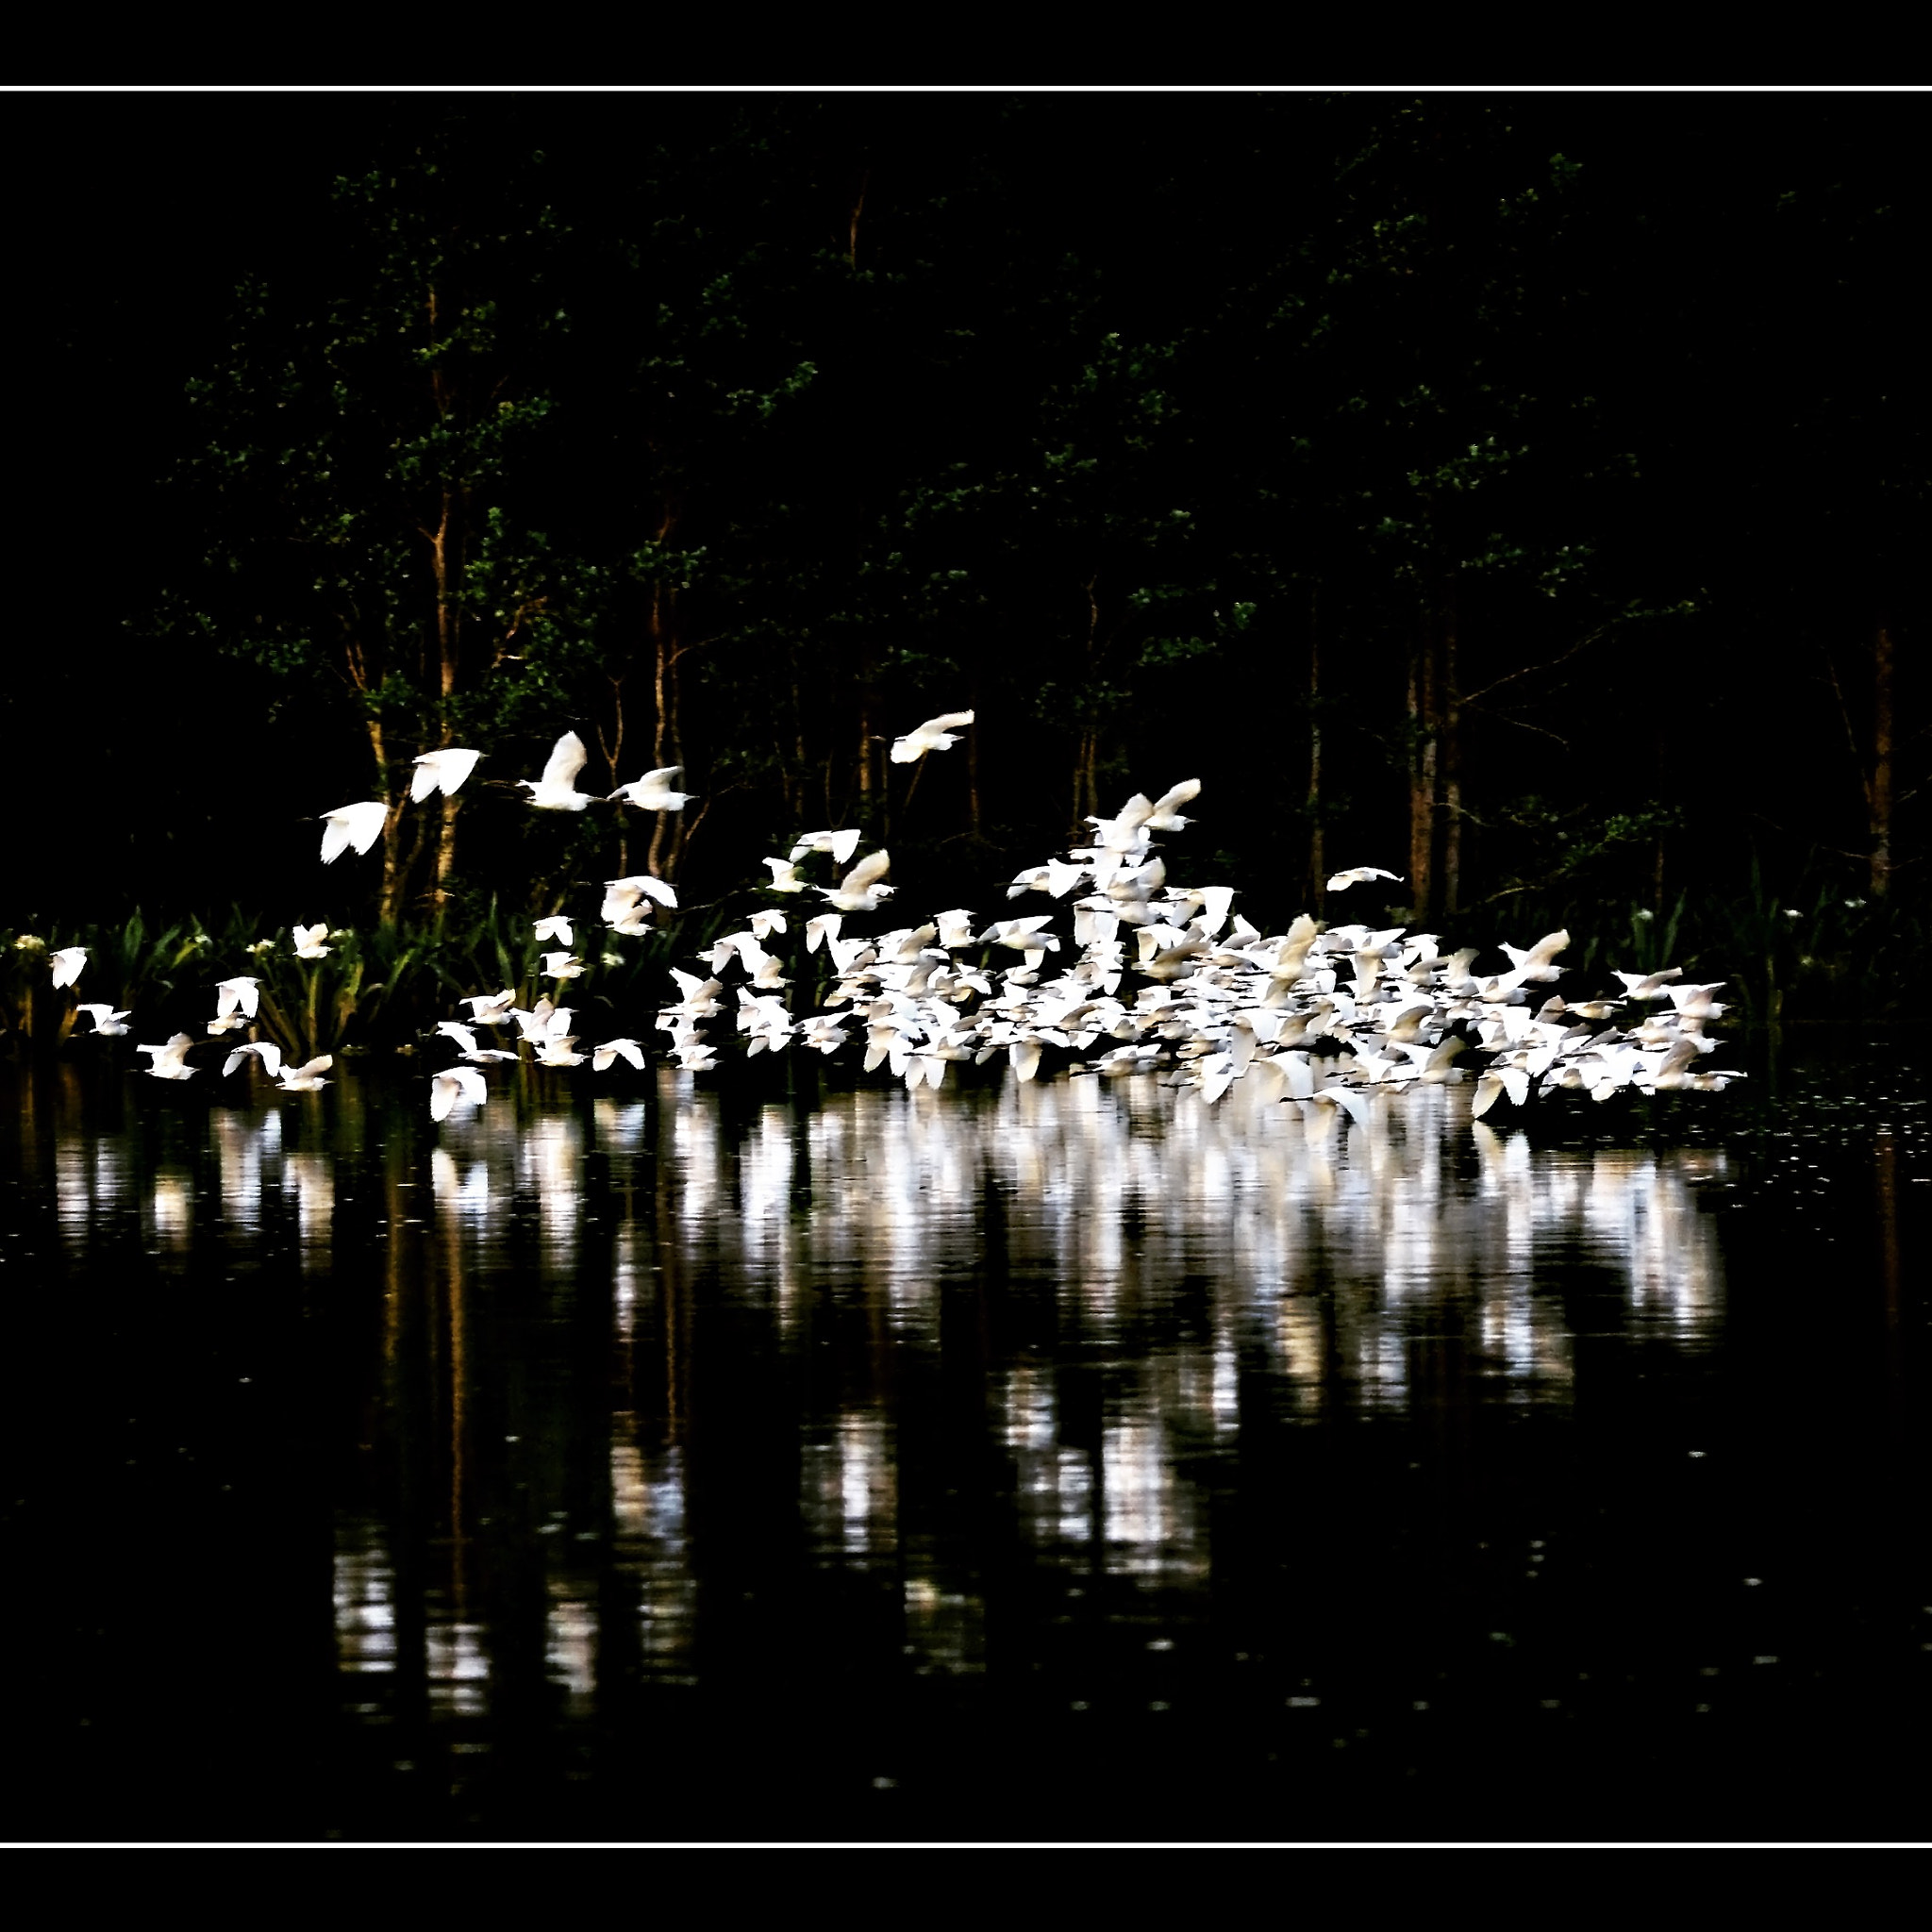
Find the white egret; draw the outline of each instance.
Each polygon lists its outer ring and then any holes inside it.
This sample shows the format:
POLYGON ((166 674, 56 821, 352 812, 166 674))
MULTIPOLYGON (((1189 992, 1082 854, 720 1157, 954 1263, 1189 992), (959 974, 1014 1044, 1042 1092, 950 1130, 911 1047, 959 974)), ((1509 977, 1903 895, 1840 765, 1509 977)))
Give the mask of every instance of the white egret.
POLYGON ((272 1042, 254 1042, 239 1046, 229 1053, 223 1067, 224 1077, 231 1075, 247 1057, 257 1057, 269 1078, 274 1080, 280 1073, 282 1058, 280 1048, 272 1042))
POLYGON ((1341 891, 1357 883, 1369 883, 1379 878, 1400 883, 1404 877, 1383 869, 1364 865, 1333 874, 1326 882, 1326 890, 1332 892, 1341 891))
POLYGON ((258 978, 239 976, 215 984, 218 996, 218 1018, 240 1014, 253 1019, 258 1011, 258 978))
POLYGON ((558 915, 537 920, 534 926, 534 937, 539 941, 555 941, 569 948, 574 942, 574 930, 570 920, 567 916, 558 915))
POLYGON ((331 1082, 322 1077, 333 1063, 333 1056, 323 1054, 294 1068, 283 1067, 277 1084, 282 1091, 316 1091, 331 1082))
POLYGON ((929 720, 893 741, 890 754, 892 762, 914 763, 927 752, 944 749, 958 741, 957 731, 974 723, 974 712, 971 709, 941 715, 929 720))
POLYGON ((1682 979, 1682 968, 1671 967, 1647 974, 1613 970, 1612 975, 1624 985, 1626 998, 1641 1001, 1662 1000, 1668 998, 1667 982, 1682 979))
POLYGON ((639 1041, 629 1038, 620 1038, 598 1044, 593 1048, 591 1058, 593 1072, 606 1072, 617 1058, 625 1058, 633 1068, 641 1070, 643 1063, 643 1050, 639 1041))
POLYGON ((671 781, 679 775, 684 767, 675 766, 651 771, 608 795, 607 802, 626 801, 641 810, 679 812, 697 794, 678 791, 671 788, 671 781))
POLYGON ((600 917, 616 930, 634 935, 649 930, 649 916, 642 904, 647 899, 673 910, 677 907, 675 890, 654 875, 645 874, 607 881, 600 917))
POLYGON ((1504 942, 1500 947, 1509 958, 1519 982, 1549 982, 1560 977, 1562 970, 1552 963, 1556 955, 1572 943, 1567 929, 1545 936, 1525 952, 1504 942))
POLYGON ((358 855, 366 855, 381 835, 389 816, 390 808, 382 800, 369 800, 346 806, 320 817, 325 827, 321 847, 322 862, 331 863, 352 845, 358 855))
POLYGON ((1143 823, 1147 831, 1170 831, 1183 829, 1191 821, 1178 815, 1178 808, 1197 797, 1202 788, 1200 779, 1191 779, 1176 785, 1154 803, 1143 823))
POLYGON ((78 1005, 75 1011, 92 1016, 96 1035, 114 1036, 125 1036, 130 1030, 122 1022, 130 1017, 131 1009, 119 1011, 105 1004, 91 1003, 78 1005))
POLYGON ((325 923, 309 926, 295 925, 292 930, 295 957, 305 958, 318 958, 327 956, 332 948, 321 942, 329 936, 329 929, 325 923))
POLYGON ((821 852, 829 855, 835 865, 844 866, 849 862, 861 838, 861 830, 858 827, 850 827, 841 830, 822 830, 799 835, 790 854, 794 863, 812 853, 821 852))
POLYGON ((482 1074, 471 1066, 460 1065, 433 1074, 431 1081, 430 1110, 432 1120, 440 1122, 447 1118, 459 1101, 473 1105, 480 1105, 487 1099, 488 1089, 482 1074))
POLYGON ((469 1005, 472 1009, 472 1024, 496 1025, 508 1024, 515 1003, 514 990, 506 990, 499 993, 491 995, 464 996, 459 1003, 469 1005))
POLYGON ((838 888, 817 888, 821 894, 835 909, 842 913, 875 910, 896 889, 883 883, 891 864, 889 852, 883 849, 871 853, 847 874, 838 888))
POLYGON ((450 747, 422 755, 412 760, 414 767, 409 795, 413 803, 421 804, 440 790, 445 797, 452 796, 473 772, 482 754, 475 749, 450 747))
POLYGON ((50 957, 52 968, 52 984, 55 989, 75 985, 87 962, 89 950, 84 947, 70 947, 53 953, 50 957))
POLYGON ((583 962, 580 958, 565 951, 550 951, 543 955, 543 976, 560 980, 580 976, 585 970, 583 962))
POLYGON ((139 1045, 136 1051, 155 1057, 147 1071, 153 1077, 182 1082, 192 1077, 199 1070, 186 1064, 185 1056, 194 1043, 191 1036, 177 1032, 166 1043, 158 1045, 139 1045))
POLYGON ((575 791, 575 782, 588 759, 588 749, 574 730, 558 738, 539 779, 515 781, 518 786, 529 791, 528 804, 537 808, 580 812, 597 801, 594 795, 575 791))
POLYGON ((798 876, 795 860, 775 857, 767 857, 760 861, 771 870, 773 876, 768 890, 789 893, 805 891, 808 882, 798 876))

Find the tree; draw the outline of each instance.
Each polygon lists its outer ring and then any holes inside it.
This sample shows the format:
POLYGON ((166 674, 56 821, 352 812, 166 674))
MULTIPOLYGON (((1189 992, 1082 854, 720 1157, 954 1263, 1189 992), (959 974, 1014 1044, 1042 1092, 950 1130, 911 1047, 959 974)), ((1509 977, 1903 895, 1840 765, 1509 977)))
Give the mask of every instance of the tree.
POLYGON ((555 554, 534 517, 552 425, 542 352, 571 318, 559 302, 558 257, 567 231, 542 195, 541 153, 486 167, 456 122, 402 164, 340 180, 309 270, 244 287, 228 360, 190 387, 205 430, 182 479, 202 495, 214 537, 200 579, 170 599, 171 623, 289 677, 332 686, 363 737, 377 795, 388 803, 377 912, 389 924, 420 897, 441 908, 455 876, 459 797, 405 811, 411 758, 420 752, 499 735, 570 696, 590 653, 578 609, 588 584, 582 569, 555 554))

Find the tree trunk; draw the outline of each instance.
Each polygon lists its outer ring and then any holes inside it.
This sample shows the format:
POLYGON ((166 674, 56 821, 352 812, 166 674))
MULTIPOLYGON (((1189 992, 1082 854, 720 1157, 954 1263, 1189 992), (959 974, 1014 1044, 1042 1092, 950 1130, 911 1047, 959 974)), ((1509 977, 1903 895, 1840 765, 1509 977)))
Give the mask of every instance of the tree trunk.
POLYGON ((1322 817, 1323 741, 1318 592, 1311 591, 1309 600, 1309 650, 1307 693, 1309 719, 1309 769, 1307 796, 1309 899, 1317 918, 1325 918, 1326 876, 1324 828, 1322 817))
POLYGON ((1439 704, 1440 767, 1441 784, 1440 903, 1443 917, 1452 917, 1458 911, 1462 849, 1460 707, 1458 690, 1458 622, 1454 580, 1443 583, 1440 614, 1439 704))
POLYGON ((1438 747, 1436 735, 1435 647, 1433 613, 1425 608, 1420 615, 1408 659, 1407 708, 1409 748, 1409 881, 1416 920, 1425 923, 1435 916, 1434 851, 1438 747))
POLYGON ((1872 842, 1869 891, 1874 899, 1887 898, 1892 871, 1891 841, 1893 805, 1894 696, 1894 647, 1887 620, 1881 619, 1875 633, 1872 779, 1869 790, 1869 826, 1872 842))
MULTIPOLYGON (((979 771, 979 728, 975 725, 966 733, 969 833, 976 841, 981 835, 981 799, 979 771)), ((980 702, 979 678, 975 668, 969 686, 969 708, 977 717, 980 702)))

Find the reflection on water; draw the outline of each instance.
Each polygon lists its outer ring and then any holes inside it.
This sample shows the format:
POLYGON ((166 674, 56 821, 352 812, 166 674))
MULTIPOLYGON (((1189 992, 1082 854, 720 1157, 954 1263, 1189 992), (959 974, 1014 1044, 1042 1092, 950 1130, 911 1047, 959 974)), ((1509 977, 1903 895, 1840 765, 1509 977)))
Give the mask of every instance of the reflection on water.
MULTIPOLYGON (((812 1693, 869 1713, 865 1789, 898 1790, 920 1753, 894 1730, 895 1684, 1074 1715, 1183 1708, 1202 1631, 1230 1624, 1215 1670, 1275 1659, 1252 1693, 1214 1690, 1269 1765, 1287 1748, 1266 1727, 1335 1701, 1267 1632, 1304 1624, 1341 1656, 1355 1586, 1308 1566, 1318 1546, 1390 1561, 1391 1541, 1483 1508, 1471 1432, 1487 1417, 1562 1428, 1601 1350, 1693 1375, 1724 1343, 1727 1291, 1718 1214, 1733 1158, 1721 1147, 1549 1145, 1468 1119, 1467 1089, 1415 1087, 1324 1139, 1239 1084, 1216 1109, 1139 1077, 940 1091, 895 1087, 752 1107, 674 1075, 623 1096, 509 1095, 441 1126, 354 1081, 299 1101, 199 1108, 139 1093, 108 1121, 67 1092, 23 1158, 42 1173, 70 1272, 135 1241, 168 1281, 279 1255, 325 1348, 337 1685, 371 1790, 436 1758, 447 1828, 500 1826, 489 1795, 513 1748, 546 1765, 579 1732, 622 1763, 691 1695, 724 1696, 740 1730, 812 1693)), ((1494 1480, 1531 1485, 1537 1450, 1480 1449, 1494 1480)), ((1512 1590, 1543 1575, 1539 1538, 1512 1590)))

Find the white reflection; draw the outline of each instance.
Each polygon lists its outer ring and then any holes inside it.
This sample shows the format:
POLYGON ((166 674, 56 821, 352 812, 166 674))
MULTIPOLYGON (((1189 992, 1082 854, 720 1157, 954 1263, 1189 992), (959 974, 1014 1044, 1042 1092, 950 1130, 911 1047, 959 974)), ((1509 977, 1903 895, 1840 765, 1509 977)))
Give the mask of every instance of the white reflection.
POLYGON ((295 1205, 298 1235, 306 1263, 326 1264, 335 1203, 334 1177, 330 1156, 321 1151, 305 1150, 287 1153, 282 1161, 282 1182, 285 1194, 292 1194, 295 1205))
POLYGON ((390 1674, 396 1668, 394 1573, 371 1526, 358 1524, 339 1541, 334 1567, 333 1602, 339 1662, 344 1672, 358 1674, 390 1674))
MULTIPOLYGON (((874 1315, 877 1345, 936 1349, 947 1278, 1026 1280, 1054 1300, 1062 1339, 1121 1357, 1098 1435, 1067 1440, 1053 1372, 1024 1361, 1000 1370, 993 1399, 1022 1518, 1035 1538, 1067 1544, 1097 1540, 1124 1557, 1196 1539, 1191 1486, 1175 1480, 1178 1460, 1237 1435, 1244 1356, 1303 1411, 1403 1409, 1421 1398, 1412 1376, 1435 1341, 1452 1340, 1472 1374, 1504 1383, 1511 1401, 1566 1401, 1575 1369, 1559 1280, 1580 1270, 1621 1285, 1630 1316, 1694 1342, 1720 1318, 1723 1281, 1711 1218, 1698 1214, 1693 1184, 1722 1171, 1721 1154, 1577 1153, 1469 1122, 1467 1091, 1446 1086, 1370 1094, 1368 1118, 1310 1136, 1299 1109, 1268 1103, 1246 1082, 1212 1109, 1141 1075, 941 1092, 880 1088, 836 1095, 808 1116, 768 1106, 735 1145, 711 1092, 670 1089, 661 1136, 667 1215, 658 1224, 684 1279, 728 1281, 749 1303, 778 1310, 782 1334, 804 1338, 797 1310, 855 1297, 874 1315)), ((897 1546, 896 1489, 889 1415, 847 1412, 807 1456, 807 1506, 824 1541, 854 1554, 897 1546)), ((637 1293, 635 1259, 619 1268, 637 1293)))
POLYGON ((162 1169, 156 1173, 150 1195, 147 1231, 152 1241, 161 1248, 177 1252, 186 1249, 192 1233, 193 1215, 193 1195, 192 1176, 185 1169, 162 1169))
POLYGON ((594 1696, 597 1623, 595 1610, 590 1602, 562 1592, 554 1580, 547 1617, 545 1658, 547 1674, 565 1689, 569 1707, 574 1710, 587 1708, 594 1696))
POLYGON ((431 1623, 425 1632, 429 1700, 433 1714, 451 1717, 476 1717, 485 1713, 489 1703, 490 1662, 478 1624, 457 1621, 431 1623))
POLYGON ((520 1183, 537 1193, 541 1248, 545 1260, 561 1274, 575 1268, 582 1213, 582 1124, 574 1115, 540 1117, 526 1128, 519 1144, 520 1183))

